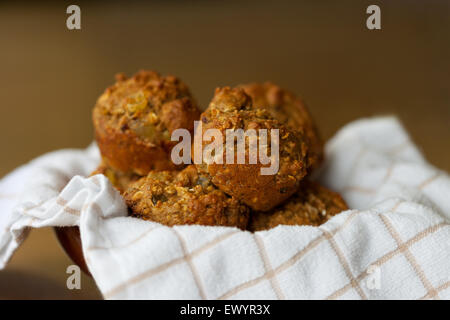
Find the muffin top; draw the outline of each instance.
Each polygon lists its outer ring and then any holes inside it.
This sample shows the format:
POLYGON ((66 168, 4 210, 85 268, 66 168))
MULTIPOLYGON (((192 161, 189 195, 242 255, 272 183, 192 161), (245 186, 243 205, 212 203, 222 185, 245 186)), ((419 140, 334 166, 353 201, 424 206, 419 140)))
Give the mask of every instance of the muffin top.
POLYGON ((295 192, 302 178, 306 175, 309 162, 308 145, 309 141, 306 137, 302 128, 293 130, 273 117, 267 109, 255 107, 250 97, 240 88, 225 87, 216 89, 215 94, 209 106, 201 116, 202 132, 196 132, 196 135, 205 133, 208 129, 218 129, 223 135, 223 164, 203 162, 197 165, 201 172, 210 176, 212 182, 226 193, 241 200, 255 210, 269 210, 295 192), (238 155, 243 153, 237 149, 236 143, 233 145, 235 158, 232 164, 226 161, 227 148, 226 143, 227 129, 241 129, 245 132, 250 129, 254 129, 256 133, 258 158, 256 163, 250 163, 249 154, 250 139, 246 139, 245 163, 238 163, 238 155), (272 155, 272 161, 276 161, 274 157, 278 157, 279 169, 274 175, 261 175, 261 168, 270 166, 270 164, 263 164, 259 155, 261 146, 265 145, 259 133, 259 129, 267 129, 267 149, 265 153, 268 157, 272 155), (272 154, 271 129, 279 130, 278 154, 272 154))
POLYGON ((152 171, 145 177, 135 182, 130 184, 124 195, 125 201, 130 208, 134 216, 168 225, 193 224, 208 225, 235 226, 245 230, 249 217, 249 209, 234 198, 227 195, 215 187, 207 177, 199 173, 193 164, 180 171, 152 171))
POLYGON ((313 119, 304 102, 292 93, 283 89, 277 85, 269 82, 263 83, 251 83, 239 86, 252 98, 254 106, 265 109, 269 112, 271 116, 292 129, 303 128, 305 134, 310 141, 310 147, 309 166, 312 170, 320 165, 323 159, 323 143, 313 119))
POLYGON ((289 199, 284 203, 268 212, 253 212, 249 224, 249 230, 253 231, 257 231, 270 229, 279 225, 305 225, 318 226, 324 223, 333 216, 348 208, 345 202, 339 194, 328 189, 313 181, 302 181, 302 187, 289 199))
POLYGON ((98 127, 97 123, 102 120, 102 126, 115 129, 124 132, 131 130, 140 138, 156 145, 170 141, 170 136, 173 130, 183 128, 193 131, 194 120, 198 120, 199 112, 197 105, 186 84, 174 76, 162 76, 155 71, 138 71, 133 77, 128 78, 123 74, 116 75, 116 83, 105 90, 98 100, 94 109, 94 124, 98 127))

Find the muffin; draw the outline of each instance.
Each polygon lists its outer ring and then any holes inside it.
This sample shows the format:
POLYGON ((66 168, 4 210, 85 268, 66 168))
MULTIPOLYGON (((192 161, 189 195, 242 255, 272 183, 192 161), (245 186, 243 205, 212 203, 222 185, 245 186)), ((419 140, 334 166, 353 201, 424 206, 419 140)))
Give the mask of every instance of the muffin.
POLYGON ((303 181, 300 189, 289 199, 281 205, 268 212, 253 212, 251 216, 248 229, 251 231, 257 231, 270 229, 280 225, 305 225, 318 226, 324 223, 333 216, 343 211, 348 210, 346 203, 339 194, 328 189, 312 181, 303 181))
MULTIPOLYGON (((196 130, 195 135, 203 134, 209 129, 218 129, 223 135, 223 164, 207 162, 204 158, 201 163, 196 161, 195 148, 193 158, 199 170, 211 180, 213 184, 226 193, 243 202, 254 210, 263 211, 269 210, 289 197, 298 189, 300 182, 307 172, 310 161, 309 148, 309 141, 301 128, 293 130, 271 116, 267 109, 255 107, 252 103, 252 99, 246 94, 242 88, 234 88, 226 87, 217 89, 209 107, 201 114, 202 130, 196 130), (273 147, 270 141, 270 130, 279 129, 279 141, 278 145, 279 151, 278 171, 274 174, 261 175, 261 168, 267 168, 271 164, 263 164, 259 156, 255 164, 250 163, 248 138, 245 153, 245 163, 238 163, 237 156, 243 153, 235 149, 235 163, 227 163, 226 158, 226 133, 227 129, 241 129, 245 131, 249 129, 267 129, 268 155, 272 153, 273 147)), ((258 149, 260 149, 261 137, 258 133, 258 149)), ((211 142, 203 142, 204 147, 211 142)))
POLYGON ((135 181, 141 178, 141 176, 131 173, 124 173, 113 169, 109 167, 102 163, 95 171, 91 173, 91 176, 98 174, 102 174, 107 177, 113 186, 122 194, 126 189, 130 183, 135 181))
POLYGON ((233 226, 243 229, 247 227, 249 216, 249 209, 236 199, 229 196, 215 187, 207 177, 199 173, 193 164, 180 171, 152 171, 145 177, 129 185, 124 194, 124 199, 131 210, 132 215, 146 220, 150 220, 170 226, 175 225, 194 224, 216 226, 233 226))
POLYGON ((267 109, 271 115, 273 117, 282 123, 287 125, 292 129, 303 128, 307 137, 310 141, 310 154, 308 158, 310 162, 309 165, 311 171, 320 166, 323 160, 323 143, 314 121, 309 112, 304 102, 292 93, 270 82, 263 83, 251 83, 239 86, 252 98, 254 107, 267 109))
POLYGON ((115 170, 128 174, 144 175, 153 170, 175 169, 175 165, 170 158, 171 148, 177 143, 171 141, 171 134, 175 129, 183 128, 193 132, 194 120, 198 120, 200 112, 194 99, 191 95, 187 86, 179 79, 173 76, 162 76, 153 71, 140 71, 130 78, 122 74, 116 76, 116 83, 107 89, 99 98, 93 110, 93 120, 96 138, 105 165, 115 170))

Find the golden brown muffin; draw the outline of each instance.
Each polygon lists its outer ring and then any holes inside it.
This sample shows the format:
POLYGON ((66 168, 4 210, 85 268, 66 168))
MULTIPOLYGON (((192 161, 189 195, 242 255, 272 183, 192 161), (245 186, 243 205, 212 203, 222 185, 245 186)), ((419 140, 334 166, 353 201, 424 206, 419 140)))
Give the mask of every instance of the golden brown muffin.
POLYGON ((135 181, 141 178, 141 176, 135 174, 125 173, 115 170, 109 167, 102 163, 95 171, 91 173, 91 176, 98 174, 102 174, 107 177, 113 186, 122 194, 126 189, 130 183, 135 181))
POLYGON ((310 162, 309 166, 311 171, 320 166, 323 160, 323 143, 314 121, 309 112, 304 102, 292 93, 270 82, 263 83, 251 83, 239 86, 244 89, 247 94, 252 98, 254 106, 267 109, 272 117, 287 125, 292 129, 303 128, 307 137, 310 141, 310 154, 309 158, 310 162))
POLYGON ((282 205, 268 212, 253 212, 250 219, 249 228, 250 231, 257 231, 270 229, 280 225, 305 225, 318 226, 324 223, 333 216, 348 209, 347 205, 340 195, 314 182, 308 181, 304 181, 298 192, 296 193, 282 205))
POLYGON ((162 170, 176 168, 170 158, 171 148, 177 143, 170 141, 171 134, 175 129, 182 128, 193 131, 194 120, 198 120, 200 112, 195 101, 191 95, 187 86, 179 79, 173 76, 161 76, 157 73, 152 71, 140 71, 130 78, 122 74, 116 76, 117 82, 106 90, 99 98, 93 111, 93 119, 97 141, 103 160, 107 166, 125 173, 135 173, 143 176, 151 170, 162 170))
POLYGON ((164 224, 170 226, 174 225, 195 224, 217 226, 235 226, 242 229, 247 227, 249 216, 249 209, 234 198, 230 197, 215 187, 206 176, 198 173, 196 167, 192 165, 181 171, 152 171, 145 177, 131 184, 124 194, 125 201, 132 211, 132 215, 164 224))
MULTIPOLYGON (((262 211, 269 210, 286 199, 298 189, 300 182, 307 172, 309 160, 308 149, 308 141, 301 128, 293 130, 272 117, 267 110, 253 107, 251 98, 240 88, 233 88, 225 87, 216 89, 215 94, 209 106, 201 116, 202 126, 202 132, 197 129, 196 135, 203 133, 209 129, 217 129, 223 134, 223 147, 224 153, 223 164, 212 163, 208 165, 203 158, 203 164, 197 164, 199 170, 208 175, 213 183, 224 192, 240 200, 255 210, 262 211), (245 164, 237 164, 237 152, 235 152, 235 164, 226 163, 226 129, 257 129, 279 129, 279 169, 276 174, 268 175, 262 175, 260 169, 271 166, 261 164, 259 156, 256 164, 250 164, 248 154, 248 142, 246 149, 245 164)), ((268 142, 270 142, 270 133, 268 133, 268 142)), ((267 153, 271 153, 271 144, 267 153)), ((204 146, 211 142, 204 142, 204 146)), ((258 142, 261 137, 258 134, 258 142)))

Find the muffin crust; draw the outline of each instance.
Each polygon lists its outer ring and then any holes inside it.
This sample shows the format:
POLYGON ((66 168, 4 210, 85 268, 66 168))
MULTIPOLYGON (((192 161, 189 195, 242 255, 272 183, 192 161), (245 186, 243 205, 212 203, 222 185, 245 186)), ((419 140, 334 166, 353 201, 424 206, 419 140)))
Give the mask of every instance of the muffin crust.
POLYGON ((251 231, 258 231, 271 229, 279 225, 303 225, 318 226, 324 223, 333 216, 348 209, 347 205, 340 195, 322 186, 315 182, 309 181, 303 181, 300 189, 289 199, 281 205, 268 212, 253 212, 251 216, 248 229, 251 231))
MULTIPOLYGON (((209 129, 218 129, 224 138, 228 129, 258 129, 279 129, 279 169, 277 173, 272 175, 261 175, 261 168, 270 166, 262 164, 259 160, 256 164, 250 164, 247 151, 245 157, 245 164, 238 164, 236 160, 238 152, 235 152, 235 164, 226 163, 225 154, 223 164, 213 163, 207 164, 204 160, 202 164, 197 164, 198 169, 204 174, 209 176, 213 184, 226 193, 242 201, 254 210, 263 211, 269 210, 286 199, 296 191, 302 178, 306 175, 309 163, 308 156, 308 141, 301 128, 293 130, 272 117, 267 110, 254 107, 251 98, 240 88, 225 87, 216 89, 215 94, 208 108, 201 114, 202 130, 194 134, 202 134, 209 129)), ((267 153, 271 154, 270 144, 267 153)), ((225 138, 223 149, 226 150, 225 138)), ((268 141, 270 141, 270 133, 268 133, 268 141)))
POLYGON ((207 177, 199 173, 193 164, 180 171, 152 171, 145 177, 135 182, 130 184, 124 195, 125 201, 132 211, 132 215, 146 220, 150 220, 170 226, 174 225, 193 224, 217 226, 233 226, 243 229, 247 227, 249 216, 249 209, 236 199, 229 196, 215 187, 207 177))
POLYGON ((153 71, 140 71, 130 78, 122 74, 116 76, 117 82, 106 90, 99 98, 93 110, 93 117, 96 139, 104 161, 107 166, 122 172, 144 175, 151 170, 175 169, 174 165, 170 158, 171 148, 177 143, 170 141, 171 134, 175 129, 184 128, 193 133, 194 120, 198 120, 200 114, 197 105, 188 88, 181 80, 173 76, 162 76, 153 71))
POLYGON ((277 85, 269 82, 263 83, 251 83, 239 86, 252 98, 254 106, 268 110, 271 116, 292 129, 303 128, 306 135, 310 142, 309 143, 310 148, 309 153, 309 167, 311 171, 320 166, 323 160, 323 143, 313 119, 305 103, 299 98, 292 93, 283 89, 277 85))

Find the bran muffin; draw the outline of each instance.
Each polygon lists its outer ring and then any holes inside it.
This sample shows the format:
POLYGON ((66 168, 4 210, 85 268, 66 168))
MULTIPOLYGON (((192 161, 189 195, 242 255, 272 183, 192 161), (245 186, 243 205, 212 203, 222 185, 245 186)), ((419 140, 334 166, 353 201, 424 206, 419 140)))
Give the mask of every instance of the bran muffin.
POLYGON ((252 98, 254 106, 267 109, 271 116, 293 129, 300 128, 304 128, 306 135, 310 141, 310 154, 309 158, 310 162, 309 166, 311 171, 320 166, 323 160, 323 143, 313 119, 307 107, 303 101, 292 93, 270 82, 263 83, 251 83, 239 86, 252 98))
POLYGON ((214 186, 207 177, 199 173, 193 164, 180 171, 152 171, 145 177, 135 182, 130 184, 124 195, 124 199, 131 210, 133 216, 161 223, 169 226, 187 224, 195 224, 215 226, 233 226, 243 229, 247 227, 249 216, 249 209, 236 199, 229 196, 214 186))
POLYGON ((102 162, 95 171, 91 173, 91 176, 98 174, 102 174, 107 177, 113 186, 122 194, 127 188, 129 184, 141 178, 141 176, 131 173, 124 173, 113 169, 107 166, 102 162))
POLYGON ((153 71, 140 71, 130 78, 122 74, 116 76, 116 83, 110 87, 100 96, 93 110, 93 119, 97 143, 101 152, 104 163, 112 169, 126 173, 132 173, 144 175, 151 170, 158 170, 175 169, 174 165, 170 158, 171 148, 177 143, 170 141, 172 131, 179 128, 184 128, 192 132, 195 120, 199 118, 200 112, 194 99, 190 93, 188 88, 179 78, 172 76, 162 76, 153 71))
MULTIPOLYGON (((266 109, 255 108, 250 97, 240 88, 223 87, 225 88, 217 88, 209 107, 201 114, 202 130, 196 130, 196 136, 203 133, 209 129, 218 129, 223 135, 223 164, 213 163, 206 163, 204 158, 202 164, 196 164, 194 155, 194 162, 202 173, 208 175, 213 183, 221 190, 243 202, 254 210, 263 211, 269 210, 286 199, 298 189, 300 182, 307 172, 309 163, 308 140, 301 128, 293 130, 272 117, 266 109), (248 140, 246 138, 245 164, 237 164, 237 153, 235 147, 235 162, 230 164, 226 160, 226 129, 241 129, 245 131, 249 129, 267 129, 268 155, 271 154, 272 147, 270 143, 270 129, 279 129, 279 169, 276 174, 268 175, 262 175, 260 169, 271 165, 262 164, 259 158, 256 164, 249 163, 248 140)), ((258 134, 258 144, 262 139, 258 134)), ((210 144, 210 142, 203 142, 203 145, 210 144)))
POLYGON ((253 212, 251 216, 248 229, 251 231, 267 230, 275 227, 278 225, 305 225, 318 226, 324 223, 333 216, 348 209, 347 205, 340 195, 312 181, 303 181, 300 189, 289 199, 281 205, 268 212, 253 212))

